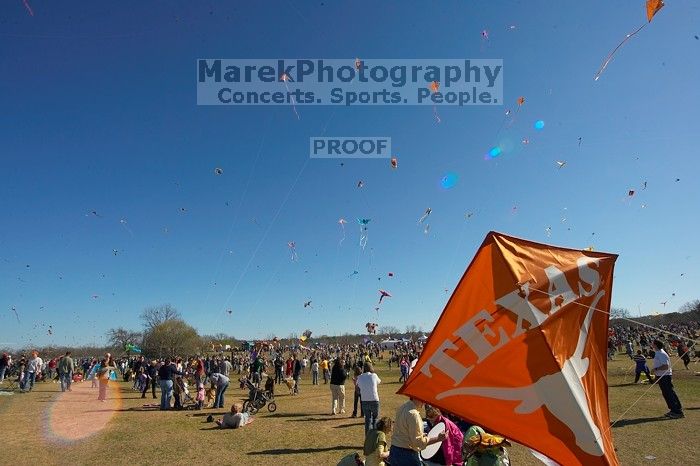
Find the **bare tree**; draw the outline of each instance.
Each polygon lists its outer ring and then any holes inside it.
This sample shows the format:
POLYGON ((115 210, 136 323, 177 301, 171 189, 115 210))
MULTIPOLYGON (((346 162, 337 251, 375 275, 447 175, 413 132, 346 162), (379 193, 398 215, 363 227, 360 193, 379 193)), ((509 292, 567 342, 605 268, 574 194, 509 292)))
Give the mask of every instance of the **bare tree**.
POLYGON ((146 332, 149 332, 159 325, 170 320, 180 319, 181 317, 180 313, 173 307, 169 304, 164 304, 162 305, 145 308, 139 317, 144 321, 146 332))
POLYGON ((682 313, 691 312, 700 313, 700 300, 697 299, 692 301, 687 302, 684 304, 679 308, 679 312, 682 313))
POLYGON ((142 334, 139 332, 131 331, 121 327, 114 329, 110 329, 106 334, 109 345, 113 348, 119 348, 120 350, 124 350, 127 344, 137 345, 141 342, 142 334))
POLYGON ((393 334, 395 335, 400 333, 400 331, 397 327, 389 325, 385 326, 380 326, 379 329, 379 333, 383 335, 389 335, 393 334))
POLYGON ((610 311, 609 316, 610 314, 610 319, 619 319, 623 318, 628 319, 631 317, 630 311, 628 309, 622 308, 611 308, 610 311))

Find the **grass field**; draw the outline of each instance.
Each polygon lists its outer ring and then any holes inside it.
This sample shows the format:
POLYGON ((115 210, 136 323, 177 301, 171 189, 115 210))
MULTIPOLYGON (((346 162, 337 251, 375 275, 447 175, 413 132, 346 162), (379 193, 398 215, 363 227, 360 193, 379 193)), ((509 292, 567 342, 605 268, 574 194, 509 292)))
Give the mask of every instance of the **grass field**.
MULTIPOLYGON (((348 389, 347 415, 330 417, 330 390, 328 385, 312 386, 308 373, 303 382, 300 396, 288 396, 286 387, 277 388, 277 411, 272 414, 263 409, 251 425, 239 430, 221 430, 206 422, 206 415, 221 415, 225 410, 181 411, 161 412, 142 405, 156 401, 149 397, 144 400, 125 383, 112 383, 106 404, 97 401, 97 389, 90 388, 90 382, 75 384, 73 392, 62 394, 57 383, 39 383, 31 393, 0 397, 0 424, 2 428, 2 452, 0 464, 72 465, 95 464, 151 465, 166 464, 268 465, 272 464, 335 465, 342 456, 361 449, 363 438, 363 420, 348 418, 352 410, 352 390, 348 389)), ((678 465, 698 464, 700 449, 697 442, 700 425, 700 378, 693 373, 700 370, 700 363, 693 362, 689 372, 674 357, 674 384, 687 416, 679 420, 669 420, 662 417, 667 410, 659 389, 645 384, 631 385, 634 365, 624 356, 619 354, 609 367, 611 420, 621 418, 612 429, 619 458, 623 465, 649 464, 678 465), (622 415, 634 403, 632 409, 622 415)), ((406 398, 394 394, 398 388, 398 368, 388 369, 382 363, 377 372, 383 382, 380 387, 381 415, 394 416, 396 409, 406 398)), ((514 465, 539 464, 524 447, 513 446, 511 456, 514 465)), ((237 386, 227 390, 226 405, 245 397, 246 393, 237 386)))

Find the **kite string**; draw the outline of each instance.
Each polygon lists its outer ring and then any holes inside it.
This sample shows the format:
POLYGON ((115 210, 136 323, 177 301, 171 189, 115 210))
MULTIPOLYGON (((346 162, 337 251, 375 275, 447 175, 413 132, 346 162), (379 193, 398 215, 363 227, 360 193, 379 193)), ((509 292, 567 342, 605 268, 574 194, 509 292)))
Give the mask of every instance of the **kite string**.
POLYGON ((222 308, 225 308, 228 303, 237 289, 242 279, 246 274, 252 262, 253 261, 276 221, 287 202, 292 192, 296 186, 301 176, 309 162, 310 158, 306 158, 305 162, 300 170, 297 174, 295 179, 282 202, 275 213, 272 220, 265 231, 245 267, 228 296, 222 308))
MULTIPOLYGON (((268 120, 267 130, 264 132, 259 145, 255 160, 250 172, 243 191, 239 200, 238 205, 235 210, 235 214, 230 226, 225 245, 230 244, 236 223, 240 215, 240 211, 244 200, 249 188, 260 158, 266 139, 270 124, 272 120, 272 115, 268 120)), ((222 250, 218 260, 214 275, 210 283, 216 282, 221 271, 221 267, 226 247, 222 250)), ((204 304, 203 309, 206 309, 211 297, 212 289, 210 285, 204 304)))
MULTIPOLYGON (((683 340, 692 341, 696 343, 697 341, 691 338, 656 327, 633 320, 628 318, 621 317, 618 319, 626 321, 649 328, 664 333, 677 337, 683 340)), ((609 311, 602 310, 576 301, 570 304, 574 304, 599 312, 610 315, 609 311)), ((539 292, 548 296, 554 298, 558 297, 560 295, 554 295, 539 289, 534 288, 530 288, 529 292, 535 291, 539 292)))
MULTIPOLYGON (((648 388, 613 422, 607 428, 607 429, 597 440, 602 442, 602 437, 608 433, 616 423, 620 421, 649 391, 656 384, 656 380, 654 383, 650 384, 648 388)), ((655 327, 626 318, 621 318, 621 319, 656 330, 660 332, 675 336, 685 340, 693 341, 694 344, 696 341, 687 337, 655 327)), ((609 312, 581 303, 575 301, 573 303, 591 310, 604 313, 609 315, 609 312)), ((557 296, 538 289, 530 289, 530 291, 538 291, 541 293, 551 297, 557 297, 557 296)), ((674 364, 681 360, 690 350, 688 349, 679 359, 671 363, 670 368, 673 369, 674 364)))
POLYGON ((645 23, 633 32, 626 35, 625 39, 616 46, 613 50, 606 58, 598 71, 594 77, 594 81, 598 80, 619 48, 621 48, 629 39, 635 35, 649 23, 645 23))

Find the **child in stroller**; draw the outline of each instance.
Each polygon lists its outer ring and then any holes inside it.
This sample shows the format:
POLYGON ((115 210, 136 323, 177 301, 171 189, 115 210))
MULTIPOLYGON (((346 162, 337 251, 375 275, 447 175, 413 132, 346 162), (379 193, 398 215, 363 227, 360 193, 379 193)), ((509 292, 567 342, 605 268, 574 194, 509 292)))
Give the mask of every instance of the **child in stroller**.
POLYGON ((189 392, 187 380, 183 377, 176 377, 175 382, 174 392, 175 404, 175 409, 194 409, 197 404, 196 400, 191 396, 189 392))
POLYGON ((274 401, 274 395, 272 391, 265 390, 257 388, 255 386, 251 381, 246 378, 242 378, 241 381, 249 391, 249 398, 243 403, 243 410, 251 414, 255 414, 266 405, 269 412, 274 412, 276 409, 276 404, 274 401))

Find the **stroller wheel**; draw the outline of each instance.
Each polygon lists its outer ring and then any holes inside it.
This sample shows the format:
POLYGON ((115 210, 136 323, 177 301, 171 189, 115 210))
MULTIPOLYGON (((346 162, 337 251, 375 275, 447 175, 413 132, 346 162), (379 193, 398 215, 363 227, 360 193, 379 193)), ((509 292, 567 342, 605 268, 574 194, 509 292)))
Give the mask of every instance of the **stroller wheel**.
POLYGON ((275 402, 269 402, 267 406, 268 411, 271 412, 271 413, 276 411, 277 407, 275 402))
POLYGON ((243 406, 243 410, 253 415, 257 413, 258 412, 258 408, 254 405, 254 403, 250 401, 246 401, 243 406))

